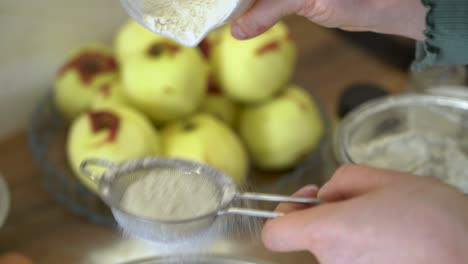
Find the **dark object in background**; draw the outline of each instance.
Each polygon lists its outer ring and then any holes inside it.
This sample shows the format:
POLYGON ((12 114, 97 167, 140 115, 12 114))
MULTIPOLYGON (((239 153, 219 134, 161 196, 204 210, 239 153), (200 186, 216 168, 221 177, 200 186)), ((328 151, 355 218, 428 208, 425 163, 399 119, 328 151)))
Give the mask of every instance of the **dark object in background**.
POLYGON ((390 65, 404 72, 408 71, 412 62, 413 62, 415 55, 415 41, 410 39, 394 36, 369 32, 349 32, 337 29, 336 31, 339 36, 362 48, 376 57, 385 63, 390 65))
POLYGON ((353 110, 360 105, 370 100, 389 95, 389 92, 383 87, 377 84, 369 82, 359 82, 353 83, 351 85, 344 89, 338 100, 338 107, 337 112, 340 119, 346 116, 349 112, 353 110))

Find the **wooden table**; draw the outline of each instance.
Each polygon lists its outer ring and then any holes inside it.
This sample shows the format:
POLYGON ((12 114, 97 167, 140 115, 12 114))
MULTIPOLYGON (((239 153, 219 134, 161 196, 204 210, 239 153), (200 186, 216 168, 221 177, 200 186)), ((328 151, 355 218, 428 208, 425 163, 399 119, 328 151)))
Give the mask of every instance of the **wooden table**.
MULTIPOLYGON (((5 226, 0 231, 0 253, 8 251, 20 252, 30 257, 37 263, 86 263, 91 262, 89 256, 107 250, 121 240, 120 234, 111 228, 95 225, 82 218, 71 214, 67 209, 60 205, 44 190, 38 170, 33 161, 27 145, 25 132, 20 132, 0 144, 0 172, 4 174, 12 192, 12 201, 10 214, 5 226)), ((303 85, 312 90, 323 103, 328 111, 332 112, 335 108, 337 96, 344 87, 354 81, 363 80, 373 81, 386 87, 393 92, 398 92, 405 88, 407 77, 405 72, 387 65, 380 61, 364 50, 342 39, 333 31, 317 27, 300 18, 292 18, 287 21, 291 25, 293 36, 297 38, 300 54, 297 72, 295 77, 296 83, 303 85)), ((282 255, 276 258, 280 263, 310 263, 311 259, 304 254, 293 255, 282 255)))

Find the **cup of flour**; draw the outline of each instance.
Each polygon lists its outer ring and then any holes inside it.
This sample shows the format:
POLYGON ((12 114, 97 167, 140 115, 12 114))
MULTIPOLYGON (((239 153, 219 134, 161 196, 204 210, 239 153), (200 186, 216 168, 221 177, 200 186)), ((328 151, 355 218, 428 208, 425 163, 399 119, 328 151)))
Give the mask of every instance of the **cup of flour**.
POLYGON ((205 38, 208 33, 221 26, 235 19, 247 11, 253 4, 255 0, 121 0, 121 4, 131 17, 145 27, 155 33, 172 39, 185 46, 190 47, 195 47, 205 38))

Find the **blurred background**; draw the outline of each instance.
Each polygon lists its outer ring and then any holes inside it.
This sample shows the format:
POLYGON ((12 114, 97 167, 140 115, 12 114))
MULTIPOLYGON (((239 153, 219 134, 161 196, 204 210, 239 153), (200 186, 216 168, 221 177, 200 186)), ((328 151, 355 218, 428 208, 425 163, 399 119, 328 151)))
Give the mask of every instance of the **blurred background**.
MULTIPOLYGON (((68 125, 57 116, 56 110, 45 97, 52 91, 57 72, 71 52, 87 44, 98 42, 112 45, 117 33, 129 18, 116 0, 82 1, 59 0, 25 1, 1 0, 0 8, 0 174, 6 180, 0 202, 6 210, 0 212, 0 255, 12 252, 26 256, 34 263, 118 263, 161 254, 161 250, 146 242, 123 237, 116 227, 108 208, 100 201, 98 196, 81 185, 70 170, 65 151, 65 140, 68 125)), ((299 17, 289 17, 285 21, 297 46, 297 61, 291 82, 300 85, 310 96, 312 102, 319 109, 324 128, 320 140, 305 158, 288 170, 273 172, 257 171, 251 180, 252 188, 263 191, 289 194, 304 184, 311 183, 322 184, 338 164, 330 155, 330 139, 341 118, 358 105, 367 100, 388 94, 398 94, 431 86, 426 83, 464 85, 466 81, 465 67, 447 67, 440 70, 416 75, 408 71, 414 55, 414 42, 396 37, 367 33, 352 33, 318 27, 299 17)), ((279 263, 311 263, 313 257, 306 253, 288 254, 270 254, 256 244, 240 250, 230 242, 216 246, 213 252, 257 257, 279 263)))

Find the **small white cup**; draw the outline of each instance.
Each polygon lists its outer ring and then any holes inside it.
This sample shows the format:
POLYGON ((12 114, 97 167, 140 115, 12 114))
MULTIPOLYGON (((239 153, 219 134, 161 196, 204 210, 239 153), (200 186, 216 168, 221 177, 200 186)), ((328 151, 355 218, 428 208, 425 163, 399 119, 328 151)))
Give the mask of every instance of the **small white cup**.
MULTIPOLYGON (((177 36, 172 35, 168 32, 159 32, 153 27, 150 24, 145 18, 143 0, 120 0, 122 5, 126 11, 129 15, 131 17, 143 26, 149 30, 155 33, 172 39, 187 47, 194 47, 198 45, 210 32, 230 22, 239 17, 243 14, 254 4, 255 0, 230 0, 235 2, 235 4, 231 10, 221 19, 217 21, 207 28, 195 39, 189 42, 185 41, 177 36)), ((157 1, 159 0, 152 0, 157 1)))

